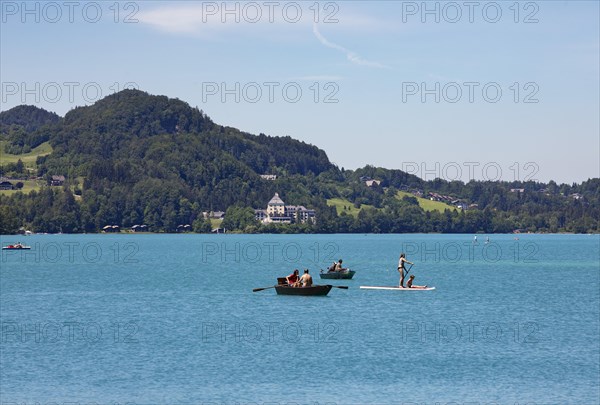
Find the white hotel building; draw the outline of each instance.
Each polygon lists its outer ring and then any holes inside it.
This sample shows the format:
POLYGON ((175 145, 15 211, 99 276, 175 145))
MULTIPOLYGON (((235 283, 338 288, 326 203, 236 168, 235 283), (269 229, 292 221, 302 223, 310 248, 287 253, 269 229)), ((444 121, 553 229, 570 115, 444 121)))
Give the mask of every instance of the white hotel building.
POLYGON ((309 209, 303 206, 285 205, 284 201, 279 196, 276 192, 272 199, 268 202, 266 210, 259 209, 255 209, 256 219, 264 223, 282 223, 286 224, 295 223, 306 223, 308 222, 315 223, 316 219, 315 210, 309 209))

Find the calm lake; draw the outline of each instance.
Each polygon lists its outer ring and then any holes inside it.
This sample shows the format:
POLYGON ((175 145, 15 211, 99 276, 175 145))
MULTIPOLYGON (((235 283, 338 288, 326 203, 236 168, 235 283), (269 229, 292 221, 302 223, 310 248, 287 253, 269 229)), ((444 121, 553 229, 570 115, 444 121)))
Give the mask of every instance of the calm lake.
POLYGON ((489 235, 479 235, 477 243, 468 235, 106 235, 61 235, 1 236, 2 246, 20 241, 32 247, 30 251, 2 251, 0 266, 0 398, 2 403, 193 404, 492 404, 560 403, 597 404, 600 397, 600 235, 489 235), (327 297, 277 296, 273 289, 252 293, 253 288, 271 286, 294 269, 309 268, 317 284, 320 271, 339 258, 356 273, 353 280, 330 280, 321 284, 347 285, 349 290, 333 288, 327 297), (397 263, 400 252, 406 252, 417 284, 435 285, 436 291, 379 291, 359 289, 361 285, 398 285, 397 263))

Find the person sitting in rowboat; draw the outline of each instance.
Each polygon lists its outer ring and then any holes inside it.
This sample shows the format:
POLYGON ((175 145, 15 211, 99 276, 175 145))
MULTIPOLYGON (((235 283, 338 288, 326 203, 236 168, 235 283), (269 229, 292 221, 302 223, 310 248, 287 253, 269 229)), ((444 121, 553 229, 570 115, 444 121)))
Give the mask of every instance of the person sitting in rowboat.
POLYGON ((295 269, 293 273, 286 277, 286 280, 289 286, 296 287, 300 286, 299 279, 299 273, 298 269, 295 269))
POLYGON ((334 261, 332 265, 328 268, 328 273, 331 273, 337 271, 335 270, 337 266, 337 262, 334 261))
POLYGON ((341 260, 343 259, 339 259, 339 260, 335 267, 334 271, 339 272, 346 270, 342 267, 342 265, 343 261, 341 260))
POLYGON ((311 287, 313 283, 312 277, 309 273, 309 270, 305 268, 304 273, 302 277, 301 275, 300 282, 302 285, 302 287, 311 287))
POLYGON ((423 286, 415 285, 413 285, 413 282, 415 277, 414 275, 410 275, 408 282, 407 280, 406 288, 420 289, 424 289, 427 288, 427 285, 423 286))

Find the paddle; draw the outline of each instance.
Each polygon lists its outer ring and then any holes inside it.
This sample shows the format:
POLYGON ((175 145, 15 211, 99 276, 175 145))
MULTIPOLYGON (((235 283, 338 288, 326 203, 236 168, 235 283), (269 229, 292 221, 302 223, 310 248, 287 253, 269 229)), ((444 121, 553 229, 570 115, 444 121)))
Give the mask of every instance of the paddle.
POLYGON ((251 291, 256 292, 272 288, 275 288, 275 286, 269 286, 271 287, 260 288, 256 288, 251 291))
POLYGON ((411 264, 409 268, 407 270, 405 274, 406 275, 409 273, 412 268, 414 264, 411 264))
POLYGON ((343 289, 347 289, 350 287, 346 286, 339 286, 331 285, 331 287, 343 289))

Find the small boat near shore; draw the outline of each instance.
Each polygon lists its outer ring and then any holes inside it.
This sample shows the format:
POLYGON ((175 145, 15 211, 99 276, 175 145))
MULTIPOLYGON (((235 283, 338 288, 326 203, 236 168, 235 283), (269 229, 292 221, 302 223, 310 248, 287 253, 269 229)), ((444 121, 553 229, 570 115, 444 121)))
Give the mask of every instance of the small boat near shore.
POLYGON ((30 250, 31 248, 32 247, 19 243, 15 244, 2 247, 2 250, 30 250))
POLYGON ((348 270, 346 271, 335 271, 323 272, 323 270, 320 274, 320 278, 323 279, 352 279, 352 278, 356 272, 354 271, 348 270))

